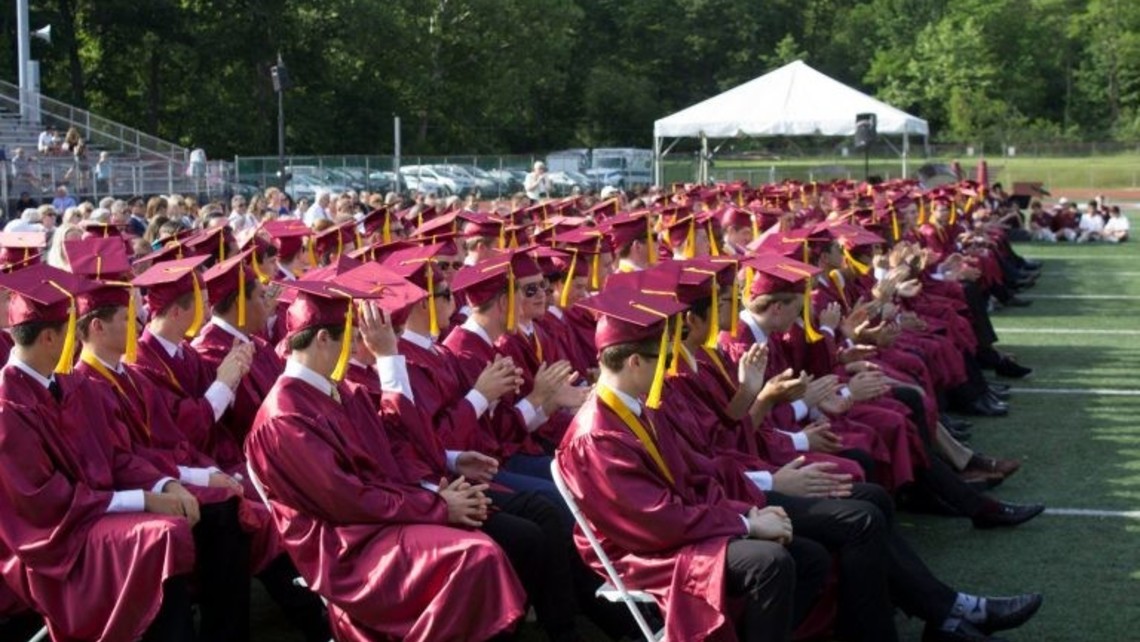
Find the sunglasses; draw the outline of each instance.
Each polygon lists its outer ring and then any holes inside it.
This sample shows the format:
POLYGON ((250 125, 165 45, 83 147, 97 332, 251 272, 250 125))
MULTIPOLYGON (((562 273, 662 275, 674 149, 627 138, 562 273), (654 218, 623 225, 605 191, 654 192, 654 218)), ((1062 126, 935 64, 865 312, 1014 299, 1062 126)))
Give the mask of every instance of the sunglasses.
POLYGON ((527 298, 535 298, 539 293, 544 291, 541 283, 533 283, 525 286, 521 289, 522 294, 527 298))

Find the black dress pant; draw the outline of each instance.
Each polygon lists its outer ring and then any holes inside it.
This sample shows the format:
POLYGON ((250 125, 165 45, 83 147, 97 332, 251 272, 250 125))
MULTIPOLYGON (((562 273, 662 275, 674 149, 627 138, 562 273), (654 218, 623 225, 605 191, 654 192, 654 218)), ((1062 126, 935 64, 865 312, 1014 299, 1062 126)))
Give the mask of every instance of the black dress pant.
POLYGON ((249 538, 241 529, 237 514, 238 498, 233 498, 225 502, 199 505, 201 518, 192 530, 196 551, 197 594, 200 611, 200 637, 204 640, 215 640, 222 642, 250 640, 250 596, 249 575, 250 561, 249 538))
POLYGON ((280 607, 286 618, 304 637, 307 642, 327 642, 332 637, 327 611, 319 596, 306 587, 299 587, 293 582, 299 575, 288 554, 282 553, 256 576, 265 588, 271 599, 280 607))
POLYGON ((744 611, 737 623, 738 638, 743 642, 779 642, 789 640, 791 635, 794 597, 797 581, 797 566, 790 551, 779 543, 749 539, 738 539, 729 541, 726 558, 726 587, 729 596, 742 598, 746 601, 744 611))
POLYGON ((877 484, 855 484, 850 499, 874 506, 885 519, 887 536, 888 574, 888 585, 893 603, 909 615, 926 621, 941 622, 949 613, 957 596, 957 592, 937 578, 925 563, 894 528, 894 510, 893 503, 888 493, 877 484))
POLYGON ((539 623, 552 641, 576 639, 575 619, 578 612, 571 569, 571 555, 578 556, 572 550, 558 511, 545 497, 533 492, 503 493, 493 491, 488 494, 497 510, 492 513, 481 529, 503 549, 520 579, 536 612, 539 623))
MULTIPOLYGON (((839 594, 838 631, 847 639, 871 642, 889 642, 897 638, 888 586, 888 571, 886 562, 888 555, 889 526, 886 518, 875 504, 857 499, 827 499, 807 498, 768 492, 768 505, 781 506, 792 520, 796 542, 810 541, 819 543, 835 554, 839 565, 839 594)), ((797 601, 796 611, 802 607, 797 601)))
POLYGON ((142 638, 142 642, 193 642, 198 639, 194 631, 191 610, 191 602, 188 578, 184 576, 176 576, 168 579, 162 586, 163 595, 162 604, 159 611, 142 638))

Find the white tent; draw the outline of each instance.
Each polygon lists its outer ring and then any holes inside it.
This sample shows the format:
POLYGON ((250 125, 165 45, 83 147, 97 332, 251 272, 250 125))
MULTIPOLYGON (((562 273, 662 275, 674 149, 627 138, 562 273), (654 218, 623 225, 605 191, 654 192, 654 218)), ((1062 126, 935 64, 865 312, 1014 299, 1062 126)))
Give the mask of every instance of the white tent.
POLYGON ((855 133, 855 114, 875 113, 878 133, 903 136, 902 161, 905 175, 910 135, 929 136, 928 123, 841 83, 797 60, 760 77, 654 122, 655 182, 661 184, 661 163, 665 138, 700 138, 702 142, 702 181, 707 179, 707 142, 709 138, 818 135, 849 136, 855 133))

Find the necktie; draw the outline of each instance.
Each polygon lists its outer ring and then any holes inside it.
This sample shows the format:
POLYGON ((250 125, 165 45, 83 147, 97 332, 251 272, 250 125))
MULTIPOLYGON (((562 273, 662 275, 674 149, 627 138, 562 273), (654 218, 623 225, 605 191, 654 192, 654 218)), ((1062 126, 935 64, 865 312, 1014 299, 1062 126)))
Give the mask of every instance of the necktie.
POLYGON ((56 402, 62 401, 62 391, 60 386, 57 380, 52 379, 48 386, 48 390, 56 402))

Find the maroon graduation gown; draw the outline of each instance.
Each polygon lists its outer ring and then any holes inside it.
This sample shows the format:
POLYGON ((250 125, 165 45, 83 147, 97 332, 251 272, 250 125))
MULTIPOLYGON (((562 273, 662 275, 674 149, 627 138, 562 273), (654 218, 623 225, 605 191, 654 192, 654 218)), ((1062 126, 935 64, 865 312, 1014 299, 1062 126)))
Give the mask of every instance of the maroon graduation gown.
MULTIPOLYGON (((128 429, 132 449, 158 469, 163 475, 179 479, 179 466, 201 468, 216 466, 212 459, 195 449, 179 430, 161 397, 145 377, 126 368, 122 374, 107 370, 110 380, 82 359, 75 369, 76 374, 87 378, 91 385, 102 394, 108 411, 128 429)), ((243 495, 238 504, 238 517, 243 531, 250 535, 251 571, 255 573, 262 570, 281 553, 276 532, 267 509, 259 499, 243 495)), ((185 488, 203 504, 226 502, 236 494, 231 489, 223 487, 207 487, 185 484, 185 488)))
POLYGON ((187 520, 144 513, 106 513, 114 490, 148 489, 161 478, 155 469, 120 447, 122 436, 97 409, 101 403, 83 378, 56 375, 64 395, 58 404, 44 386, 12 365, 0 372, 0 572, 21 600, 47 616, 52 639, 60 642, 137 640, 159 612, 164 580, 193 570, 194 543, 187 520))
MULTIPOLYGON (((726 615, 725 556, 729 539, 745 536, 746 528, 741 517, 752 505, 730 499, 715 478, 688 464, 671 431, 663 428, 656 431, 657 446, 675 481, 669 481, 634 433, 594 394, 577 413, 555 457, 565 483, 598 536, 602 546, 628 587, 651 593, 663 608, 667 640, 703 640, 715 634, 733 640, 733 624, 726 615)), ((589 543, 577 527, 574 540, 581 556, 600 574, 604 571, 589 543)), ((642 407, 643 419, 656 423, 652 412, 642 407)), ((758 495, 755 505, 763 506, 763 498, 758 495)))
MULTIPOLYGON (((513 406, 520 398, 513 393, 500 398, 493 408, 484 413, 479 422, 479 435, 476 440, 481 446, 477 448, 470 448, 498 458, 501 462, 518 452, 531 455, 543 455, 543 449, 527 429, 522 413, 513 406)), ((456 327, 448 336, 444 344, 455 356, 461 389, 468 390, 473 387, 483 369, 492 362, 499 352, 480 336, 461 327, 456 327)), ((515 366, 525 368, 522 363, 515 366)))
MULTIPOLYGON (((262 337, 250 336, 255 346, 251 368, 235 391, 235 401, 214 427, 211 437, 211 445, 205 452, 213 457, 225 470, 245 464, 242 450, 245 438, 250 429, 255 414, 282 370, 282 364, 271 346, 262 337)), ((231 350, 235 339, 232 334, 209 322, 191 344, 200 355, 212 379, 218 367, 231 350)))
POLYGON ((503 552, 484 534, 447 525, 447 505, 439 495, 424 489, 397 464, 382 425, 367 396, 368 392, 348 382, 338 386, 342 404, 303 380, 282 376, 271 390, 257 414, 245 448, 252 467, 267 489, 272 514, 285 546, 300 573, 312 589, 330 602, 330 616, 338 640, 370 640, 396 638, 410 641, 484 640, 508 628, 524 614, 525 595, 503 552))

